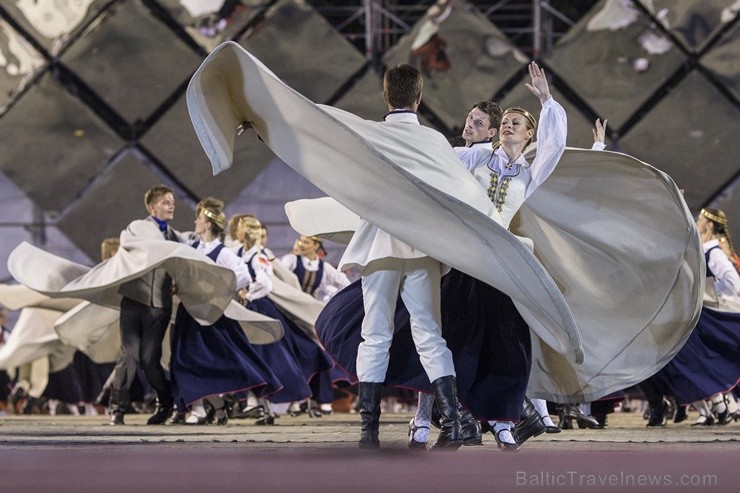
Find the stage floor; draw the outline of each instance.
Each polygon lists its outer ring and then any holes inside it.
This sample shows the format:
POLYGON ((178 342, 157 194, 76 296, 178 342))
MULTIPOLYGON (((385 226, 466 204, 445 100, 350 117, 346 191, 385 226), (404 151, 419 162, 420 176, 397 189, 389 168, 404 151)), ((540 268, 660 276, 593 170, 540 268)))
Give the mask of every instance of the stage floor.
POLYGON ((0 469, 2 489, 9 492, 114 491, 148 492, 175 491, 278 491, 282 493, 408 491, 527 491, 672 491, 709 486, 713 493, 734 491, 740 480, 740 422, 710 427, 691 427, 697 416, 691 412, 686 422, 648 429, 638 413, 617 413, 609 415, 608 427, 602 430, 565 430, 558 434, 545 434, 529 440, 517 453, 500 452, 491 434, 485 435, 483 446, 462 448, 456 452, 411 452, 406 446, 408 414, 386 414, 381 417, 381 451, 358 451, 359 415, 339 414, 318 418, 281 416, 274 426, 256 426, 253 420, 232 420, 225 426, 146 426, 146 415, 126 415, 126 426, 114 427, 107 424, 107 416, 0 416, 0 469))

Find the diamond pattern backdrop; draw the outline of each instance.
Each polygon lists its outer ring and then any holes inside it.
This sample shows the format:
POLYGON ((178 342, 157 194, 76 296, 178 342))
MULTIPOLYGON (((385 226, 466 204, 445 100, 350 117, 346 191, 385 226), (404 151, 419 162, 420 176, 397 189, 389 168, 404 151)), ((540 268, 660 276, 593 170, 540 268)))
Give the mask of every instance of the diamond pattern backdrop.
MULTIPOLYGON (((494 98, 505 106, 523 106, 537 113, 536 101, 524 88, 529 53, 511 33, 510 19, 483 2, 457 0, 376 2, 401 31, 392 37, 387 23, 383 32, 393 45, 374 58, 367 56, 363 36, 347 33, 346 25, 362 23, 362 1, 344 2, 347 14, 328 16, 333 2, 283 0, 0 0, 0 222, 3 240, 0 249, 0 281, 9 281, 5 264, 9 251, 24 239, 70 258, 93 264, 98 258, 101 239, 116 235, 132 219, 144 216, 143 192, 155 183, 166 183, 176 190, 178 205, 175 227, 191 230, 193 205, 204 196, 216 196, 228 203, 227 212, 255 212, 271 227, 270 247, 278 253, 288 252, 296 235, 288 226, 281 205, 288 200, 321 194, 278 160, 252 133, 239 138, 237 152, 258 164, 214 177, 189 120, 183 95, 190 77, 207 54, 224 40, 234 40, 249 50, 291 86, 315 102, 335 105, 369 119, 382 119, 381 75, 383 67, 403 62, 415 64, 426 74, 422 120, 452 138, 458 135, 468 109, 477 101, 494 98)), ((736 156, 740 154, 738 8, 733 0, 590 0, 576 12, 573 25, 541 60, 551 77, 553 93, 569 114, 569 144, 589 148, 592 142, 590 128, 596 116, 609 119, 608 148, 626 152, 670 174, 685 191, 685 197, 692 211, 708 205, 725 209, 734 225, 740 224, 740 169, 736 156)), ((330 248, 330 261, 338 258, 339 248, 330 248)))

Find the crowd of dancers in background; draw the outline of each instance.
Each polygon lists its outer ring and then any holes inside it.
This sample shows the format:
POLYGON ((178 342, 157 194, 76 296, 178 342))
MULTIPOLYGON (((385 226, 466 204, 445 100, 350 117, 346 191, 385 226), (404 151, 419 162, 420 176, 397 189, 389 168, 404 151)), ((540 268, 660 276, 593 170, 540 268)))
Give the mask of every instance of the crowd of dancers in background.
MULTIPOLYGON (((126 414, 148 412, 148 425, 224 425, 235 419, 250 419, 258 425, 277 425, 280 414, 320 416, 334 412, 358 412, 362 422, 361 448, 377 448, 380 412, 414 412, 407 431, 410 449, 482 444, 482 436, 489 431, 502 450, 516 450, 530 437, 575 428, 602 429, 608 425, 607 415, 615 411, 642 411, 649 427, 686 420, 689 406, 700 413, 695 425, 726 425, 738 420, 737 369, 740 281, 738 260, 730 240, 727 215, 716 209, 703 208, 695 221, 703 242, 707 269, 707 284, 711 289, 698 324, 686 345, 670 364, 641 384, 592 402, 559 404, 524 396, 529 368, 521 369, 515 391, 500 392, 492 388, 490 399, 500 401, 501 418, 480 420, 457 402, 451 356, 440 365, 438 346, 417 347, 433 387, 433 394, 383 386, 387 363, 383 355, 391 341, 372 349, 367 342, 385 336, 373 334, 367 326, 379 327, 378 313, 393 323, 396 296, 399 292, 412 318, 411 332, 421 330, 413 317, 427 308, 413 306, 414 296, 403 297, 421 271, 424 283, 437 266, 418 265, 425 257, 386 237, 381 257, 403 260, 381 270, 367 256, 377 254, 379 230, 370 224, 357 235, 373 235, 374 240, 353 239, 342 265, 357 266, 362 280, 352 284, 346 274, 325 261, 320 237, 299 236, 292 251, 278 258, 267 246, 267 230, 254 215, 236 214, 227 221, 222 201, 209 197, 197 204, 192 234, 182 234, 170 226, 175 210, 174 192, 160 184, 146 192, 147 221, 161 232, 163 240, 186 243, 236 275, 236 300, 250 310, 280 321, 284 336, 271 344, 252 344, 238 323, 224 315, 208 328, 199 324, 177 300, 178 287, 161 267, 121 286, 120 322, 121 350, 116 363, 96 364, 79 351, 66 369, 49 373, 48 357, 30 361, 0 374, 0 396, 5 412, 21 414, 109 414, 111 425, 124 425, 126 414), (354 288, 366 313, 353 321, 365 340, 357 346, 357 371, 340 367, 317 335, 312 318, 281 303, 284 298, 297 305, 336 303, 354 288), (374 297, 389 281, 376 273, 398 270, 387 314, 374 307, 386 303, 374 297), (442 427, 439 439, 431 446, 429 436, 432 426, 442 427)), ((565 111, 551 96, 543 72, 532 63, 530 90, 542 104, 540 123, 523 108, 502 109, 490 100, 474 104, 468 116, 456 151, 462 163, 485 188, 507 227, 523 202, 556 166, 559 155, 546 146, 565 147, 565 111), (537 158, 528 158, 525 150, 537 134, 537 158), (559 139, 541 132, 563 135, 559 139)), ((422 93, 411 86, 411 99, 395 98, 387 75, 388 121, 413 119, 422 93)), ((522 351, 522 362, 527 363, 528 328, 506 336, 504 351, 522 351)), ((453 270, 447 277, 431 276, 432 282, 442 284, 442 295, 472 282, 453 270)), ((606 121, 595 121, 593 149, 604 149, 606 121)), ((112 238, 102 241, 102 262, 116 255, 119 240, 112 238)), ((4 340, 12 335, 3 309, 2 320, 4 340)), ((418 73, 404 74, 404 69, 389 76, 417 78, 418 73)))

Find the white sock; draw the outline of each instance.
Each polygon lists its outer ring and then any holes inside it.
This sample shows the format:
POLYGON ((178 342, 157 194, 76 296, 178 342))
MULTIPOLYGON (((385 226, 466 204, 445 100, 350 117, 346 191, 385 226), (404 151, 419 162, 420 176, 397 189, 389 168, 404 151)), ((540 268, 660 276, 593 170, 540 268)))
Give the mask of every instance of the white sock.
POLYGON ((190 414, 197 417, 202 418, 206 418, 206 413, 202 399, 193 403, 191 406, 190 414))
POLYGON ((429 438, 429 429, 431 425, 431 419, 432 409, 434 402, 434 397, 432 394, 420 393, 418 395, 418 405, 416 413, 413 419, 413 422, 416 427, 426 427, 424 428, 418 428, 414 434, 414 439, 418 442, 427 442, 429 438))
POLYGON ((591 415, 591 403, 589 402, 587 403, 580 404, 581 411, 586 415, 589 416, 591 415))
POLYGON ((738 405, 732 393, 725 393, 724 395, 725 401, 728 407, 729 412, 732 413, 737 413, 738 411, 738 405))
POLYGON ((257 405, 262 405, 265 415, 269 415, 267 416, 273 415, 273 411, 272 410, 270 401, 264 398, 259 398, 257 401, 257 405))
POLYGON ((545 399, 529 399, 542 419, 545 425, 545 426, 554 427, 555 425, 550 416, 547 409, 547 405, 545 399))
POLYGON ((543 418, 549 415, 547 408, 546 400, 542 399, 532 398, 530 401, 539 415, 543 418))
POLYGON ((247 396, 246 404, 246 408, 244 409, 250 409, 259 405, 259 404, 258 400, 256 396, 252 391, 248 391, 247 396))
POLYGON ((708 417, 711 413, 711 408, 708 402, 704 400, 700 400, 692 403, 702 417, 703 416, 708 417))
POLYGON ((514 444, 516 443, 511 433, 511 429, 513 428, 513 423, 510 421, 489 421, 489 423, 493 429, 495 434, 502 443, 509 443, 514 444))

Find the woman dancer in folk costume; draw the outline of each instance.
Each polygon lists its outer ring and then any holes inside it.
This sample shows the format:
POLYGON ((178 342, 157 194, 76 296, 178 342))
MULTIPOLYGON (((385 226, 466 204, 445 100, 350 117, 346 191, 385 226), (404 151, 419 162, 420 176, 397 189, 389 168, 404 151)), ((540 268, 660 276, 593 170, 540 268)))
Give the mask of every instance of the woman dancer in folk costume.
POLYGON ((728 218, 721 209, 703 208, 696 221, 703 243, 703 250, 707 265, 704 304, 697 324, 688 340, 681 350, 668 364, 649 379, 657 390, 657 398, 651 402, 651 413, 648 426, 662 426, 664 422, 663 395, 674 395, 679 404, 685 405, 691 403, 699 410, 700 416, 696 424, 712 425, 715 421, 719 424, 726 424, 738 417, 738 407, 732 392, 740 380, 740 277, 732 262, 720 245, 720 239, 725 238, 731 255, 734 251, 728 233, 728 218))
MULTIPOLYGON (((283 386, 282 390, 266 399, 259 399, 259 404, 263 409, 264 415, 257 423, 264 424, 274 424, 274 416, 269 403, 284 403, 306 400, 314 393, 311 383, 324 372, 332 369, 334 364, 319 343, 300 327, 267 296, 274 291, 273 270, 272 264, 263 251, 261 244, 261 223, 254 216, 245 216, 240 220, 239 227, 243 232, 245 242, 238 252, 254 283, 259 289, 240 293, 242 301, 250 310, 263 314, 280 321, 284 328, 284 337, 276 343, 261 346, 256 350, 277 374, 283 386)), ((295 298, 311 297, 293 288, 295 298)), ((315 396, 320 400, 327 397, 315 396)))
MULTIPOLYGON (((189 406, 190 413, 185 420, 185 424, 205 424, 208 419, 203 400, 208 399, 214 409, 217 424, 225 424, 228 420, 222 395, 252 390, 258 396, 267 396, 280 390, 282 384, 272 371, 270 365, 262 359, 237 322, 223 316, 210 326, 203 326, 196 321, 182 304, 178 308, 172 334, 170 372, 176 404, 181 413, 189 406)), ((222 210, 223 204, 220 200, 208 198, 201 201, 196 207, 195 232, 199 239, 190 242, 191 246, 213 260, 216 264, 233 270, 236 275, 238 290, 258 291, 262 287, 253 281, 241 259, 225 246, 222 241, 226 220, 222 210)))

